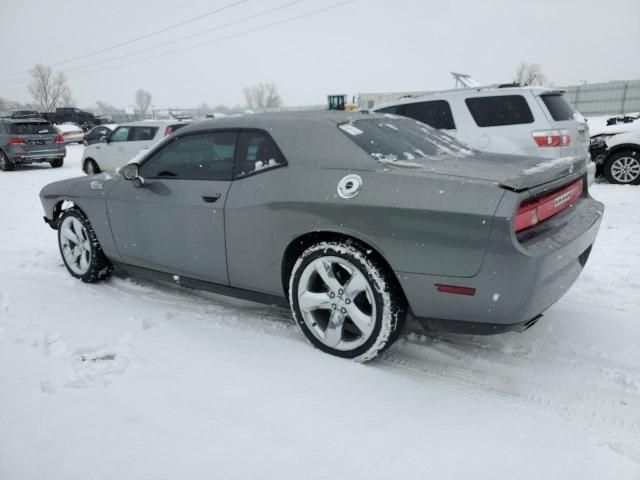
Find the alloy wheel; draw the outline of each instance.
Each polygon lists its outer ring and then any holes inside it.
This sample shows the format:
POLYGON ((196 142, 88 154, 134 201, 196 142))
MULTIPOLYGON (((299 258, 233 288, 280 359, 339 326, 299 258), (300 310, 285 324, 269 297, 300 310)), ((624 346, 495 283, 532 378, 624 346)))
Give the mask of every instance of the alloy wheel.
POLYGON ((307 327, 318 340, 328 347, 343 351, 352 350, 364 344, 371 336, 375 327, 376 307, 372 287, 363 273, 352 263, 340 257, 324 256, 316 259, 307 265, 300 277, 298 285, 298 304, 304 321, 307 327))
POLYGON ((631 156, 623 156, 614 161, 611 166, 611 176, 620 183, 633 183, 640 175, 640 162, 638 159, 631 156))
POLYGON ((92 256, 91 243, 87 229, 82 224, 77 218, 70 216, 65 218, 60 227, 60 243, 63 256, 68 267, 76 274, 82 276, 89 270, 92 256))

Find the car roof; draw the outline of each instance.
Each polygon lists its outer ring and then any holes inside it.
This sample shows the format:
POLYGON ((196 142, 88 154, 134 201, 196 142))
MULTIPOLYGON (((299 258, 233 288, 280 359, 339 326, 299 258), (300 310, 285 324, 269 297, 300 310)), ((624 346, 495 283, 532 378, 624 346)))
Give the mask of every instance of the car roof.
POLYGON ((182 124, 189 125, 193 122, 188 122, 181 120, 177 120, 146 120, 131 122, 121 123, 116 126, 124 127, 145 126, 156 127, 171 126, 169 125, 182 124))
POLYGON ((207 130, 217 128, 252 128, 268 130, 280 125, 304 123, 310 124, 314 123, 331 124, 336 125, 352 121, 380 118, 385 118, 384 114, 375 114, 356 111, 357 112, 314 110, 307 111, 277 112, 266 113, 248 114, 209 119, 197 122, 180 130, 182 133, 191 131, 202 130, 207 130))
POLYGON ((40 118, 32 117, 33 118, 28 118, 4 119, 11 123, 33 123, 35 122, 40 123, 44 123, 48 124, 50 123, 48 120, 40 118))
POLYGON ((553 94, 557 94, 566 93, 566 90, 539 86, 493 85, 488 86, 464 88, 436 91, 427 94, 415 96, 406 96, 393 100, 381 103, 373 108, 373 111, 392 106, 414 103, 425 101, 441 99, 445 97, 466 96, 472 95, 475 97, 481 97, 484 93, 488 96, 513 94, 529 92, 535 95, 540 95, 544 93, 553 94))

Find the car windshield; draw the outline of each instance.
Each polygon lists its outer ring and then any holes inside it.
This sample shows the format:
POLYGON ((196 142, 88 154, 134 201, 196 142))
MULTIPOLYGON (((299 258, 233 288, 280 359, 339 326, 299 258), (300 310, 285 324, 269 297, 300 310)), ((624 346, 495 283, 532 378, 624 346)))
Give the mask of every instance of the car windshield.
POLYGON ((32 123, 15 123, 11 124, 10 129, 10 133, 20 135, 47 134, 53 134, 57 133, 56 129, 51 124, 34 122, 32 123))
POLYGON ((359 120, 341 124, 338 127, 343 133, 373 158, 383 163, 392 163, 399 166, 414 167, 422 167, 426 165, 436 157, 443 156, 465 156, 472 153, 472 149, 468 146, 441 132, 421 122, 386 113, 383 118, 379 117, 359 120))

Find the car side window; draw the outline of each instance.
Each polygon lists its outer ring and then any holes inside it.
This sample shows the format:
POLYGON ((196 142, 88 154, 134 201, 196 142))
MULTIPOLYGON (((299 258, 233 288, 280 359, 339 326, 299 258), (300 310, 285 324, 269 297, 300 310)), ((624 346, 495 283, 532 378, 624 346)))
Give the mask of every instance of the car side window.
POLYGON ((221 131, 193 134, 176 138, 158 151, 140 167, 141 176, 148 179, 163 178, 190 180, 231 180, 233 171, 233 165, 238 134, 236 131, 221 131))
POLYGON ((153 140, 159 127, 141 126, 136 127, 131 127, 131 130, 128 141, 144 141, 153 140))
POLYGON ((420 102, 416 103, 406 104, 403 115, 419 121, 437 129, 447 129, 452 130, 456 128, 451 109, 449 103, 444 100, 433 100, 435 101, 420 102))
POLYGON ((403 105, 395 105, 397 106, 392 106, 377 110, 376 113, 390 114, 394 114, 401 115, 403 110, 405 106, 403 105))
POLYGON ((500 96, 478 97, 465 99, 465 102, 474 120, 479 127, 488 127, 534 123, 533 115, 525 98, 520 95, 505 95, 500 96))
POLYGON ((259 171, 273 168, 281 166, 287 163, 279 148, 271 137, 267 132, 255 130, 244 131, 240 134, 238 155, 234 169, 234 178, 239 178, 250 175, 259 171))
POLYGON ((118 127, 113 133, 111 136, 110 141, 113 142, 126 142, 128 139, 129 135, 130 127, 118 127))

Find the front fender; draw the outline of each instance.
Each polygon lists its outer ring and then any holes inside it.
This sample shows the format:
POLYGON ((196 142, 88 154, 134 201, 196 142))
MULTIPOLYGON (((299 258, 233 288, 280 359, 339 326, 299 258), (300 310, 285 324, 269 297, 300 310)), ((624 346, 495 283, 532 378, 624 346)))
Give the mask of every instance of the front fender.
POLYGON ((56 230, 58 226, 58 221, 62 213, 67 207, 73 206, 81 211, 88 219, 105 254, 111 259, 121 260, 115 247, 108 220, 106 205, 106 194, 119 179, 106 174, 89 177, 85 176, 52 183, 47 185, 41 190, 39 195, 45 214, 45 222, 56 230))

